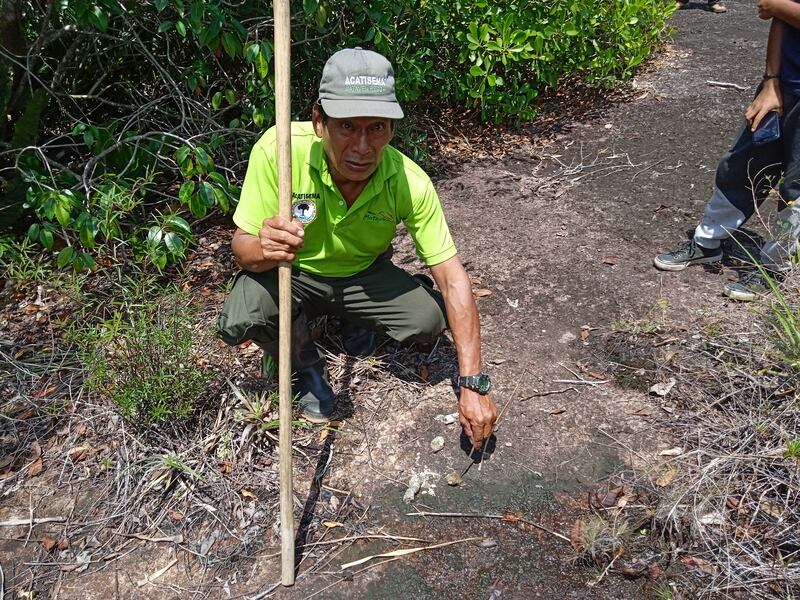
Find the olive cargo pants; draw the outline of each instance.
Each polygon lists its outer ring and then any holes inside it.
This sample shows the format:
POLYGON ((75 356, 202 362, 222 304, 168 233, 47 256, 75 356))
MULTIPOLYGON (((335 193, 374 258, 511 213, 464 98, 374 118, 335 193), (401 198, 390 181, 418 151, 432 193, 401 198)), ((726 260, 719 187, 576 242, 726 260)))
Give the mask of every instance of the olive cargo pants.
MULTIPOLYGON (((337 316, 359 326, 381 330, 397 341, 433 341, 447 326, 443 297, 420 277, 413 277, 395 265, 384 254, 363 272, 347 277, 324 277, 293 269, 292 276, 292 319, 297 318, 303 311, 308 318, 324 315, 337 316)), ((261 273, 243 271, 238 274, 218 320, 218 334, 228 345, 236 345, 250 339, 264 346, 278 339, 278 283, 277 268, 261 273)))

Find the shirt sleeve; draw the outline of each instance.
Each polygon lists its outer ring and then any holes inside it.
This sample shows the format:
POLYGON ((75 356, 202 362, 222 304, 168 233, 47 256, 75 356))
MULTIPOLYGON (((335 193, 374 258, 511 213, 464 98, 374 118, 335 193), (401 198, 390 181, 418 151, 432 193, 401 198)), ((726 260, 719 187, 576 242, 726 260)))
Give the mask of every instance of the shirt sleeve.
POLYGON ((411 209, 408 214, 403 220, 406 227, 415 243, 417 254, 424 263, 431 266, 444 262, 456 255, 457 251, 446 222, 439 198, 431 181, 429 179, 425 186, 411 198, 411 209))
POLYGON ((266 144, 259 142, 252 149, 240 195, 240 199, 233 216, 234 223, 244 231, 253 235, 258 235, 264 220, 278 214, 278 205, 277 172, 274 148, 275 144, 266 144))

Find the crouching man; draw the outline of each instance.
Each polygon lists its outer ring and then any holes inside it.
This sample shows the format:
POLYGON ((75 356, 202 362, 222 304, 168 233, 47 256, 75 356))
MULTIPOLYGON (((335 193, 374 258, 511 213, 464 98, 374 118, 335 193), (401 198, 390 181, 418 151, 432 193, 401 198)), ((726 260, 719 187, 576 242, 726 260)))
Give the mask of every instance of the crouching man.
POLYGON ((399 342, 432 341, 449 326, 458 353, 460 422, 475 448, 490 438, 497 414, 488 376, 482 372, 479 319, 468 276, 460 262, 437 195, 428 176, 414 162, 390 146, 396 121, 404 116, 396 99, 392 66, 381 54, 357 48, 338 51, 324 65, 317 103, 313 106, 311 122, 292 122, 292 221, 278 217, 276 129, 267 130, 252 151, 234 220, 237 227, 232 240, 232 249, 241 269, 219 319, 220 336, 231 346, 252 339, 271 356, 277 355, 278 301, 277 265, 281 262, 292 262, 292 350, 293 390, 305 418, 322 423, 334 414, 335 397, 328 383, 324 359, 309 335, 308 320, 322 314, 340 317, 343 323, 343 342, 348 353, 366 355, 374 350, 374 331, 380 330, 399 342), (429 267, 440 294, 425 276, 413 277, 390 262, 389 253, 398 223, 403 222, 415 242, 417 254, 429 267))

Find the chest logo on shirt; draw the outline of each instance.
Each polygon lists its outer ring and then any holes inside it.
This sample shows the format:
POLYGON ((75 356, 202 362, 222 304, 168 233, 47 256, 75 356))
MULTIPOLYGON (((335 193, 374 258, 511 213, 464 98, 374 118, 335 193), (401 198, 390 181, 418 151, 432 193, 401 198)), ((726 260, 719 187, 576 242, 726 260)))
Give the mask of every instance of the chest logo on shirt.
POLYGON ((317 208, 315 202, 310 199, 304 199, 293 202, 292 207, 292 216, 305 225, 311 223, 317 217, 317 208))

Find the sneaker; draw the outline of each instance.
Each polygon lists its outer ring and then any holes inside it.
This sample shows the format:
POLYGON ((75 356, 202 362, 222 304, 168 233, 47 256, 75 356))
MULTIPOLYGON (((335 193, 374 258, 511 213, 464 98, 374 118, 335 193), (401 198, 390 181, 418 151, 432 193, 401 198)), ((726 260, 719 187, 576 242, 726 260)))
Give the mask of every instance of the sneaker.
POLYGON ((708 5, 708 10, 714 13, 719 14, 727 12, 727 8, 723 4, 719 2, 715 2, 708 5))
POLYGON ((729 283, 724 286, 724 292, 725 296, 738 301, 750 302, 756 300, 770 292, 770 288, 760 269, 753 269, 748 271, 736 282, 729 283))
POLYGON ((680 271, 693 264, 702 264, 718 262, 723 258, 722 248, 708 249, 698 245, 693 239, 682 243, 676 250, 659 255, 654 258, 654 266, 660 270, 673 271, 680 271))

